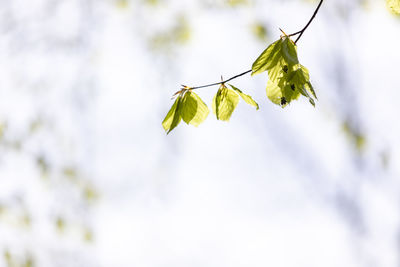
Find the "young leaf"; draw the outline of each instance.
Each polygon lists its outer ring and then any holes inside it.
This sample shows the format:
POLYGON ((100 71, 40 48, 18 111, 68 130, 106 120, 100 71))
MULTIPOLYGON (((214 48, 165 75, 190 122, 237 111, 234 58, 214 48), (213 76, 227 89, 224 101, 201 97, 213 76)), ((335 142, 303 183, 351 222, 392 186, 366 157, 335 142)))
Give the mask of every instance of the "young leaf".
POLYGON ((189 91, 184 95, 182 102, 181 118, 188 124, 191 124, 197 127, 199 125, 206 119, 209 113, 209 110, 207 106, 201 99, 198 95, 193 92, 189 91))
POLYGON ((269 46, 256 60, 252 66, 252 74, 260 73, 264 71, 268 71, 269 80, 267 86, 267 97, 274 103, 284 107, 293 100, 297 99, 301 94, 307 97, 312 105, 316 105, 313 98, 317 99, 315 92, 309 80, 309 74, 307 69, 298 62, 297 49, 295 43, 286 36, 284 36, 269 46))
POLYGON ((291 72, 286 76, 285 76, 279 81, 278 86, 284 89, 284 94, 287 98, 289 104, 293 97, 289 98, 285 94, 291 94, 290 90, 286 89, 290 87, 295 93, 299 92, 306 97, 307 97, 312 105, 315 106, 315 102, 312 98, 312 96, 316 97, 315 93, 309 80, 309 74, 307 69, 303 66, 299 64, 299 66, 296 70, 291 72))
MULTIPOLYGON (((268 80, 266 90, 267 95, 270 100, 274 103, 278 105, 281 105, 281 101, 283 96, 281 90, 275 83, 270 80, 268 80)), ((286 104, 285 102, 284 104, 286 104)))
POLYGON ((258 103, 255 102, 252 98, 252 97, 246 94, 244 94, 241 90, 230 84, 229 84, 231 88, 237 92, 245 102, 252 106, 256 107, 257 111, 259 108, 259 107, 258 103))
POLYGON ((293 90, 293 88, 290 84, 286 84, 282 87, 270 80, 268 80, 266 90, 268 98, 274 103, 283 107, 287 106, 291 101, 297 99, 300 95, 299 91, 295 87, 293 90))
POLYGON ((239 97, 233 90, 229 89, 224 85, 222 84, 219 89, 213 100, 213 110, 218 120, 229 121, 229 120, 239 101, 239 97))
POLYGON ((180 114, 182 97, 180 94, 176 99, 174 103, 164 119, 162 123, 162 125, 167 134, 171 131, 179 124, 181 120, 181 116, 180 114))
POLYGON ((292 69, 295 65, 299 63, 297 56, 297 52, 295 44, 287 37, 283 37, 273 43, 265 50, 261 54, 252 65, 252 75, 256 74, 261 73, 267 70, 269 78, 275 81, 283 74, 288 72, 288 70, 292 69))
POLYGON ((252 65, 252 75, 261 73, 265 71, 278 63, 282 40, 280 39, 279 39, 267 47, 255 61, 252 65))
POLYGON ((284 38, 282 42, 282 55, 289 66, 295 65, 299 63, 297 55, 297 51, 296 46, 289 38, 284 38))

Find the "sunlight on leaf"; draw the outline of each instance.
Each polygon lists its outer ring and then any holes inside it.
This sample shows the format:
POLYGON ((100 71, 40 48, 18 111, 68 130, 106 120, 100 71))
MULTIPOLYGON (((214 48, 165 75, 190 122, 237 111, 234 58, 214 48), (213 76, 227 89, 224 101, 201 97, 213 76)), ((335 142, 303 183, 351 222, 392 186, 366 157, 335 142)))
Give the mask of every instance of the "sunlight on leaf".
POLYGON ((191 124, 197 127, 199 125, 206 119, 209 113, 209 110, 207 106, 201 99, 198 95, 188 90, 184 92, 179 94, 173 105, 167 114, 162 124, 163 127, 167 134, 173 130, 180 122, 183 119, 187 124, 191 124))
POLYGON ((277 41, 273 43, 257 58, 252 67, 252 75, 268 71, 269 80, 267 84, 267 96, 272 102, 283 107, 284 107, 292 101, 299 98, 300 94, 308 98, 310 103, 315 107, 315 102, 313 98, 317 99, 315 92, 309 80, 310 79, 308 70, 299 63, 296 45, 288 37, 284 36, 277 41))
POLYGON ((239 96, 233 90, 229 89, 223 84, 222 84, 219 89, 213 100, 213 110, 218 120, 229 121, 229 120, 239 101, 239 96))
POLYGON ((191 124, 197 127, 199 125, 206 119, 209 113, 209 110, 207 106, 201 99, 198 95, 193 92, 188 91, 183 98, 182 113, 181 115, 183 120, 188 124, 191 124))
POLYGON ((255 107, 258 111, 259 107, 258 103, 253 100, 251 96, 248 95, 243 93, 241 90, 230 84, 229 84, 232 89, 236 91, 239 95, 246 103, 255 107))
POLYGON ((173 105, 167 114, 165 118, 162 123, 163 128, 164 128, 167 133, 167 134, 171 131, 180 123, 181 119, 180 113, 179 110, 182 98, 180 95, 176 98, 176 99, 173 105))

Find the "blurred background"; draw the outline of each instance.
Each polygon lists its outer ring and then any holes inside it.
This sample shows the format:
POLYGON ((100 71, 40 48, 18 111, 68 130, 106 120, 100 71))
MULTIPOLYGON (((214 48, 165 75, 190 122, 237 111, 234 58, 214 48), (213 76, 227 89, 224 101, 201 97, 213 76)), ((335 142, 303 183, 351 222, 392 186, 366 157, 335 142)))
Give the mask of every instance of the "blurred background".
MULTIPOLYGON (((265 93, 267 75, 243 76, 231 82, 257 101, 261 107, 258 111, 241 100, 229 123, 217 121, 213 113, 197 128, 182 123, 167 136, 160 124, 173 102, 170 97, 183 85, 196 86, 219 81, 247 70, 262 51, 280 36, 279 27, 288 33, 299 31, 309 20, 319 1, 291 0, 29 0, 0 1, 0 266, 12 267, 95 266, 192 266, 272 266, 277 267, 400 266, 400 110, 399 106, 400 18, 392 13, 383 0, 325 0, 315 19, 297 44, 300 62, 308 68, 319 100, 314 109, 304 97, 283 109, 268 100, 265 93)), ((209 107, 217 86, 196 91, 209 107)))

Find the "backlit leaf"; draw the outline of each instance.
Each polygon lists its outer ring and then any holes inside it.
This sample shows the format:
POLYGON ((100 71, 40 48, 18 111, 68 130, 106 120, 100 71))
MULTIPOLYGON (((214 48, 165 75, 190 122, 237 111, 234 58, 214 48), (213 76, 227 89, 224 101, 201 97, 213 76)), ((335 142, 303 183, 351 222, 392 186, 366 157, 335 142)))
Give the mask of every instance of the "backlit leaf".
POLYGON ((279 39, 267 47, 255 61, 252 66, 252 75, 261 73, 274 66, 278 63, 279 59, 279 56, 281 48, 281 44, 282 40, 280 39, 279 39))
MULTIPOLYGON (((275 83, 270 80, 268 80, 266 90, 267 95, 270 100, 274 103, 278 105, 281 105, 282 98, 283 96, 281 90, 275 83)), ((285 104, 281 106, 286 106, 286 103, 283 103, 285 104)))
POLYGON ((283 38, 282 45, 282 55, 284 58, 286 63, 290 66, 295 65, 299 63, 297 55, 297 51, 296 46, 289 38, 283 38))
POLYGON ((267 97, 274 103, 284 107, 293 100, 298 99, 301 94, 308 98, 311 104, 315 106, 315 102, 313 98, 317 99, 315 92, 309 80, 310 79, 309 74, 307 69, 299 63, 296 46, 292 40, 286 36, 284 36, 272 44, 257 58, 252 67, 252 74, 260 73, 267 70, 269 79, 267 86, 267 97))
POLYGON ((299 63, 297 56, 297 52, 295 44, 287 37, 283 37, 273 43, 265 50, 261 54, 252 65, 252 75, 264 72, 264 71, 268 70, 268 74, 269 78, 275 81, 281 74, 287 73, 287 71, 293 68, 293 66, 299 63))
POLYGON ((230 84, 229 84, 231 88, 237 92, 244 101, 250 105, 254 106, 258 111, 259 107, 258 103, 253 100, 251 96, 248 95, 243 93, 241 90, 230 84))
POLYGON ((167 134, 171 131, 178 125, 181 120, 180 110, 180 106, 182 98, 179 94, 174 103, 169 111, 166 116, 162 123, 162 125, 167 134))
POLYGON ((193 92, 189 91, 183 96, 182 107, 181 116, 184 121, 188 124, 191 124, 197 127, 199 125, 206 119, 209 113, 209 110, 207 106, 201 99, 198 95, 193 92))
POLYGON ((221 85, 218 91, 213 100, 213 110, 218 120, 229 121, 229 120, 239 101, 239 96, 232 90, 227 88, 225 85, 221 85))

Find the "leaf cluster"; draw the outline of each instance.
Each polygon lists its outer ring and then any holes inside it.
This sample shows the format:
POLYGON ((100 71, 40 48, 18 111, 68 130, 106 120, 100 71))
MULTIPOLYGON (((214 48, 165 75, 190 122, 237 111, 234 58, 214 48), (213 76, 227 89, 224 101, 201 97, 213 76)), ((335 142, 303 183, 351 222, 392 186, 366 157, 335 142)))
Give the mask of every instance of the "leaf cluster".
POLYGON ((197 127, 200 124, 206 119, 209 113, 209 110, 207 106, 201 99, 199 96, 190 90, 182 89, 171 108, 162 123, 163 127, 167 133, 167 134, 175 128, 182 120, 188 124, 191 124, 197 127))
MULTIPOLYGON (((183 120, 186 124, 191 124, 197 127, 199 125, 206 119, 209 113, 209 110, 207 106, 197 94, 193 92, 191 88, 185 86, 182 90, 176 93, 177 96, 175 101, 162 123, 163 127, 167 134, 173 130, 183 120)), ((247 103, 259 109, 258 104, 249 95, 245 94, 239 89, 232 85, 228 85, 233 89, 229 89, 223 82, 213 99, 212 104, 213 111, 218 120, 228 121, 229 120, 239 101, 239 96, 247 103)))
POLYGON ((163 127, 167 133, 171 132, 182 120, 197 127, 207 118, 209 111, 207 106, 193 90, 219 84, 220 86, 212 101, 212 109, 218 120, 229 121, 229 120, 237 106, 240 98, 250 105, 254 106, 258 110, 259 106, 252 98, 231 84, 225 85, 225 83, 235 78, 245 74, 251 71, 252 75, 262 73, 267 71, 269 78, 266 89, 268 98, 274 103, 283 107, 287 106, 292 100, 296 100, 302 95, 307 98, 314 107, 317 97, 310 81, 308 69, 299 63, 296 44, 285 34, 278 40, 268 46, 254 62, 251 70, 243 73, 221 82, 193 88, 185 86, 175 94, 177 96, 175 101, 162 123, 163 127))
POLYGON ((274 103, 283 107, 284 107, 292 101, 298 99, 300 95, 307 97, 312 105, 315 106, 314 98, 317 99, 315 92, 311 84, 308 70, 302 65, 299 62, 297 54, 297 48, 293 41, 288 36, 283 36, 265 49, 252 65, 252 75, 258 74, 267 71, 269 78, 266 89, 268 98, 274 103))

